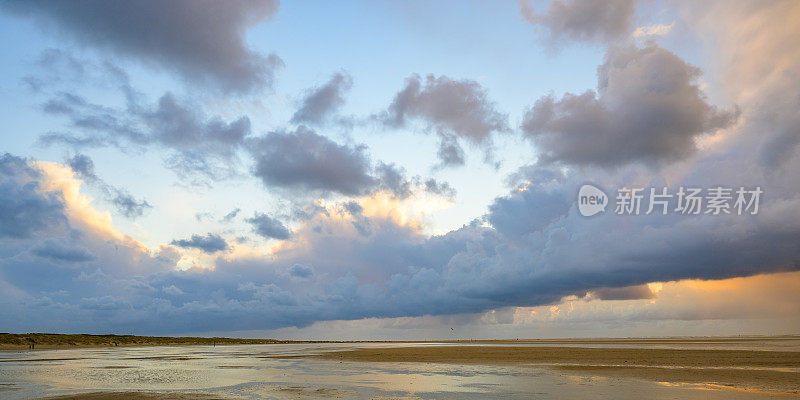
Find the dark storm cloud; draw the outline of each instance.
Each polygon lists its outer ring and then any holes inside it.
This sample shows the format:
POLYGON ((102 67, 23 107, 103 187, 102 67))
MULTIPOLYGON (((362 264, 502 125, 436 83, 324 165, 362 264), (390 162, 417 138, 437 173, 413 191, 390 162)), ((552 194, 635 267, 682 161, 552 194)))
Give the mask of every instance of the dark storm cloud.
POLYGON ((496 198, 489 207, 488 220, 497 231, 511 238, 515 238, 538 230, 566 216, 572 204, 570 193, 566 192, 563 185, 566 179, 560 172, 556 171, 541 172, 546 176, 555 179, 557 184, 553 185, 547 180, 539 176, 531 176, 526 185, 506 196, 496 198))
POLYGON ((599 288, 591 291, 592 297, 601 300, 626 300, 649 299, 655 298, 656 296, 651 290, 648 285, 635 285, 637 286, 632 286, 616 288, 599 288))
POLYGON ((375 185, 376 181, 370 174, 370 161, 364 146, 341 145, 302 126, 291 132, 271 132, 264 136, 250 140, 247 147, 256 162, 254 173, 265 185, 305 191, 317 190, 338 192, 347 195, 356 195, 364 193, 375 185))
POLYGON ((534 26, 545 33, 545 42, 552 47, 566 41, 608 43, 624 38, 632 32, 635 14, 635 0, 590 1, 580 0, 555 0, 551 2, 548 10, 542 14, 536 13, 529 0, 522 0, 520 4, 523 17, 534 26))
POLYGON ((256 213, 253 217, 246 220, 253 228, 254 232, 267 239, 276 239, 283 240, 288 239, 291 235, 291 233, 287 227, 279 220, 262 213, 256 213))
POLYGON ((57 262, 85 262, 94 260, 96 257, 83 248, 70 246, 56 240, 48 239, 38 246, 32 249, 32 253, 38 256, 50 259, 57 262))
POLYGON ((657 164, 683 159, 696 151, 696 139, 700 136, 731 126, 738 116, 738 111, 723 111, 709 104, 697 83, 701 71, 667 50, 653 44, 643 48, 633 46, 613 47, 607 51, 603 63, 598 69, 598 85, 596 93, 591 90, 579 95, 568 93, 560 99, 550 96, 541 98, 526 112, 521 127, 526 136, 533 140, 540 151, 540 163, 556 163, 612 167, 640 161, 651 164, 657 164))
POLYGON ((26 160, 6 153, 0 156, 0 237, 23 239, 30 237, 36 232, 51 226, 65 223, 66 219, 63 213, 63 205, 58 193, 41 193, 40 172, 27 164, 26 160))
POLYGON ((352 87, 353 82, 352 78, 346 73, 335 73, 327 83, 318 87, 308 90, 303 98, 301 106, 292 116, 291 122, 295 124, 321 125, 335 112, 345 104, 344 94, 352 87))
POLYGON ((209 233, 204 236, 195 234, 188 239, 173 240, 171 243, 172 245, 184 248, 193 248, 201 250, 207 253, 211 253, 228 250, 229 246, 225 239, 216 234, 209 233))
POLYGON ((454 80, 446 76, 427 75, 423 81, 417 74, 407 78, 405 87, 398 92, 389 107, 379 118, 385 125, 396 128, 404 127, 413 120, 420 120, 441 137, 442 145, 439 154, 442 161, 445 165, 463 164, 463 152, 458 145, 458 138, 466 139, 473 145, 487 146, 491 145, 491 134, 508 130, 507 115, 497 111, 495 104, 489 98, 487 92, 479 83, 469 80, 454 80))
MULTIPOLYGON (((619 216, 607 213, 591 218, 580 217, 573 205, 565 212, 557 211, 520 217, 528 224, 484 226, 478 221, 442 235, 429 236, 389 218, 359 216, 359 222, 369 228, 363 231, 321 212, 310 218, 311 223, 296 230, 280 249, 268 257, 217 259, 213 270, 164 270, 177 259, 171 246, 163 246, 155 258, 144 251, 135 257, 111 258, 129 247, 93 238, 91 233, 84 233, 87 250, 98 258, 90 265, 75 263, 71 270, 46 262, 28 262, 20 257, 0 259, 0 270, 3 282, 25 292, 29 297, 14 297, 14 291, 0 291, 0 300, 15 307, 0 307, 0 317, 12 323, 9 329, 24 330, 34 327, 52 327, 98 331, 122 329, 138 333, 174 333, 277 328, 288 326, 306 326, 316 321, 482 312, 503 307, 545 305, 571 295, 620 300, 652 296, 642 285, 648 282, 687 279, 715 279, 797 269, 800 222, 794 216, 799 199, 789 191, 762 205, 762 213, 756 216, 619 216), (60 298, 41 294, 58 290, 63 293, 60 298), (50 277, 45 280, 31 278, 31 274, 50 277), (141 273, 141 262, 152 272, 141 273)), ((529 182, 496 202, 485 219, 497 222, 519 210, 521 201, 533 208, 563 202, 546 194, 574 193, 586 177, 572 173, 527 168, 517 178, 529 182)), ((270 233, 276 229, 273 218, 256 215, 256 230, 263 220, 270 233)))
POLYGON ((271 85, 275 69, 283 64, 276 55, 263 56, 247 48, 245 44, 245 34, 248 28, 274 15, 278 7, 278 0, 221 2, 202 0, 177 0, 166 2, 151 0, 128 2, 93 0, 70 3, 52 0, 31 1, 3 1, 0 6, 13 14, 34 18, 46 28, 56 27, 58 33, 64 33, 80 44, 112 51, 147 65, 154 65, 176 72, 186 81, 231 92, 249 92, 271 85))

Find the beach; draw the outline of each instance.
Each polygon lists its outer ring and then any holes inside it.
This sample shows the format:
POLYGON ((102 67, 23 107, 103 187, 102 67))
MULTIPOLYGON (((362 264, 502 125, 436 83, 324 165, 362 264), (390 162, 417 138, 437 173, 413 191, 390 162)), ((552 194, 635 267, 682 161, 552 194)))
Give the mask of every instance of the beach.
POLYGON ((189 344, 116 346, 0 351, 0 399, 127 400, 348 398, 415 399, 425 398, 476 399, 491 397, 517 399, 535 397, 545 399, 576 398, 625 399, 751 399, 800 397, 800 337, 518 340, 418 342, 291 342, 256 344, 193 345, 189 344))
POLYGON ((461 346, 435 346, 357 349, 323 353, 319 358, 346 361, 373 362, 404 362, 497 365, 534 365, 583 374, 627 378, 636 378, 669 383, 704 383, 748 390, 762 390, 797 394, 800 389, 800 352, 790 351, 636 348, 528 347, 508 345, 501 346, 477 345, 461 346))

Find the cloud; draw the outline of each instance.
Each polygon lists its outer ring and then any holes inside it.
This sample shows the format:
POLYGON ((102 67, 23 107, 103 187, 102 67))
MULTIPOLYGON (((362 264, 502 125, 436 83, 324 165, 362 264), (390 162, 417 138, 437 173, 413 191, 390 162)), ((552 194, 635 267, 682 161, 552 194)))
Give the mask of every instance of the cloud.
POLYGON ((230 212, 224 216, 222 217, 221 222, 227 223, 233 221, 238 215, 241 211, 241 209, 237 207, 230 212))
POLYGON ((637 286, 632 286, 616 288, 599 288, 591 291, 591 297, 601 300, 627 300, 650 299, 654 298, 656 296, 652 291, 648 285, 635 285, 637 286))
POLYGON ((145 200, 138 201, 128 193, 117 188, 114 197, 110 200, 120 214, 132 219, 142 216, 146 210, 153 207, 145 200))
POLYGON ((451 135, 443 135, 440 139, 439 147, 437 154, 442 164, 447 166, 448 165, 452 166, 463 165, 465 164, 465 156, 463 148, 460 145, 456 137, 451 135))
POLYGON ((659 164, 687 158, 697 150, 696 141, 700 137, 731 126, 738 118, 738 110, 721 110, 709 104, 697 83, 701 71, 667 50, 651 44, 641 49, 631 45, 610 48, 604 58, 604 62, 598 69, 598 82, 597 93, 591 90, 578 95, 567 93, 560 99, 550 96, 542 97, 526 112, 521 127, 525 135, 535 143, 540 153, 540 164, 556 163, 613 167, 636 162, 659 164))
MULTIPOLYGON (((385 191, 397 198, 407 198, 420 189, 420 177, 407 178, 405 169, 394 164, 378 162, 373 166, 365 146, 340 144, 301 125, 294 131, 275 131, 260 137, 249 139, 247 148, 255 161, 253 173, 256 177, 260 178, 265 186, 282 188, 292 191, 295 196, 312 193, 323 195, 329 192, 352 196, 368 195, 377 191, 385 191)), ((442 182, 438 189, 445 190, 442 182)))
POLYGON ((99 179, 95 173, 94 164, 92 159, 88 156, 81 154, 77 154, 67 160, 67 163, 72 170, 80 177, 85 180, 93 181, 99 179))
POLYGON ((313 274, 313 270, 311 267, 299 264, 295 264, 289 269, 290 275, 300 278, 310 278, 313 274))
POLYGON ((91 103, 78 95, 66 93, 59 93, 44 103, 42 109, 47 113, 66 116, 72 128, 82 132, 80 136, 70 133, 50 132, 40 136, 40 142, 45 145, 60 144, 76 148, 114 146, 124 150, 131 146, 137 147, 156 146, 169 150, 170 154, 165 160, 165 165, 183 178, 189 179, 196 176, 212 180, 219 180, 235 175, 238 162, 238 152, 244 141, 251 133, 250 121, 246 116, 230 121, 225 121, 218 117, 207 117, 192 102, 178 100, 173 94, 167 93, 160 97, 156 105, 143 104, 140 95, 128 88, 126 109, 115 109, 91 103))
POLYGON ((178 296, 186 294, 182 291, 182 290, 174 285, 170 285, 168 286, 164 286, 162 287, 162 291, 166 294, 174 296, 178 296))
POLYGON ((261 179, 264 185, 304 191, 331 191, 349 195, 356 195, 366 192, 377 182, 370 174, 370 161, 364 146, 355 146, 341 145, 302 126, 293 131, 287 132, 271 132, 262 137, 251 139, 247 146, 255 161, 254 175, 261 179))
POLYGON ((647 26, 643 26, 639 27, 632 33, 632 37, 637 39, 641 38, 645 38, 651 36, 661 36, 669 34, 674 26, 674 22, 668 25, 663 24, 659 24, 647 26))
POLYGON ((564 186, 566 179, 562 172, 556 171, 542 170, 529 177, 524 185, 513 191, 508 195, 496 198, 489 207, 488 220, 497 231, 509 237, 514 238, 537 230, 549 225, 566 216, 572 204, 571 199, 571 194, 564 186))
POLYGON ((251 224, 255 232, 261 236, 268 239, 276 239, 283 240, 287 239, 291 236, 291 232, 284 226, 282 222, 265 214, 257 213, 251 218, 247 219, 247 222, 251 224))
MULTIPOLYGON (((791 131, 796 116, 797 78, 793 71, 798 59, 791 23, 800 7, 791 2, 720 6, 709 14, 735 26, 754 23, 756 34, 726 29, 717 37, 731 59, 723 58, 724 88, 742 108, 743 121, 706 144, 711 150, 698 152, 681 136, 679 153, 649 151, 643 159, 624 146, 640 146, 636 136, 617 142, 619 159, 594 142, 601 151, 582 158, 539 144, 557 158, 551 162, 578 164, 574 167, 530 165, 512 175, 513 188, 493 201, 486 215, 442 235, 426 235, 425 220, 407 214, 390 194, 375 191, 381 182, 374 166, 358 146, 341 145, 323 137, 279 132, 277 139, 261 143, 277 152, 283 139, 296 147, 307 143, 347 155, 360 154, 367 184, 357 185, 357 207, 347 199, 339 203, 321 201, 301 210, 305 214, 290 234, 267 253, 254 248, 212 259, 207 266, 177 270, 178 250, 167 244, 151 249, 114 229, 107 214, 92 208, 72 170, 56 164, 5 157, 0 164, 1 228, 8 222, 40 223, 23 238, 0 235, 0 318, 10 331, 66 331, 170 334, 312 326, 317 321, 378 319, 407 326, 437 318, 441 321, 484 320, 493 330, 527 318, 535 321, 518 332, 568 321, 610 321, 615 327, 629 321, 718 319, 707 324, 718 327, 722 318, 768 315, 797 317, 797 278, 800 235, 800 185, 794 173, 800 166, 796 151, 784 153, 777 169, 760 162, 762 146, 791 131), (653 215, 621 216, 608 211, 586 219, 575 210, 575 194, 586 181, 609 190, 623 186, 762 187, 765 191, 758 215, 653 215), (59 263, 31 252, 49 238, 67 244, 75 231, 80 237, 80 246, 97 258, 90 262, 59 263), (7 207, 20 199, 55 205, 51 218, 24 214, 28 207, 7 207), (784 271, 778 278, 758 280, 757 290, 728 290, 735 282, 784 271), (664 281, 662 291, 649 284, 652 299, 607 301, 598 299, 648 297, 643 285, 664 281), (652 159, 669 160, 684 157, 680 164, 640 165, 652 159), (581 168, 597 160, 608 160, 609 169, 581 168), (727 50, 728 46, 745 46, 751 53, 727 50)), ((693 115, 672 103, 694 85, 697 71, 661 48, 612 48, 601 70, 597 93, 588 96, 600 116, 622 120, 625 134, 644 131, 632 129, 631 112, 649 122, 657 110, 671 116, 693 115), (636 71, 646 69, 658 73, 647 79, 636 71), (630 111, 613 103, 624 100, 630 111), (642 83, 651 80, 658 92, 642 83)), ((571 112, 558 118, 583 122, 568 101, 551 99, 552 105, 571 112)), ((697 88, 688 91, 694 109, 709 109, 697 88)), ((557 116, 544 109, 536 121, 552 128, 557 116)), ((586 136, 563 148, 585 149, 586 136)), ((564 134, 559 132, 535 132, 535 137, 564 134)), ((614 131, 598 122, 601 135, 614 131)), ((660 124, 645 139, 660 135, 660 124)))
POLYGON ((188 82, 232 93, 245 93, 271 86, 275 70, 284 64, 276 55, 263 56, 247 48, 245 42, 245 34, 248 28, 274 15, 278 8, 278 1, 232 1, 222 4, 210 1, 176 0, 167 3, 151 0, 132 3, 97 1, 92 0, 75 4, 66 4, 58 1, 4 2, 2 8, 13 14, 34 19, 46 28, 57 27, 57 32, 73 39, 78 44, 110 51, 148 66, 155 66, 176 73, 188 82))
POLYGON ((0 237, 23 239, 31 236, 36 232, 56 224, 62 224, 66 221, 61 200, 57 193, 43 193, 39 180, 41 176, 41 172, 28 165, 26 160, 6 153, 0 156, 0 237))
POLYGON ((345 73, 340 72, 333 75, 328 82, 320 86, 308 90, 304 96, 300 108, 292 115, 291 122, 294 124, 303 124, 319 126, 331 117, 331 115, 343 106, 345 102, 344 97, 344 93, 352 87, 353 83, 352 77, 345 73))
MULTIPOLYGON (((3 200, 1 210, 0 248, 5 256, 0 261, 0 279, 12 287, 22 287, 35 293, 73 288, 92 279, 118 279, 135 275, 150 275, 174 266, 177 259, 173 248, 165 245, 151 251, 131 237, 119 233, 111 225, 108 213, 98 211, 91 206, 89 199, 80 193, 81 181, 75 178, 72 169, 58 164, 26 160, 10 155, 5 155, 0 158, 0 196, 3 200), (5 198, 28 202, 24 207, 8 207, 16 203, 5 198)), ((80 287, 75 293, 101 292, 105 289, 80 287)))
POLYGON ((350 201, 343 203, 343 205, 344 209, 349 213, 352 215, 357 215, 362 213, 363 211, 363 207, 355 201, 350 201))
POLYGON ((81 60, 75 57, 69 52, 62 50, 53 48, 49 48, 42 52, 33 65, 36 69, 43 70, 38 74, 34 74, 28 75, 23 78, 23 82, 34 92, 42 92, 43 89, 56 83, 72 82, 87 79, 87 65, 81 60))
POLYGON ((384 125, 395 128, 405 127, 413 120, 419 120, 440 136, 441 143, 439 155, 444 165, 456 165, 463 164, 463 152, 458 143, 458 139, 465 139, 471 144, 486 147, 491 146, 491 136, 493 132, 503 132, 508 130, 507 115, 497 111, 495 104, 489 98, 487 92, 479 83, 469 80, 454 80, 446 76, 427 75, 423 81, 417 74, 406 79, 405 87, 396 94, 388 109, 379 116, 384 125))
POLYGON ((456 190, 447 182, 440 182, 433 178, 430 178, 424 181, 424 187, 427 192, 437 195, 449 200, 453 200, 456 196, 456 190))
MULTIPOLYGON (((180 178, 195 184, 207 184, 240 175, 240 152, 245 149, 254 160, 253 174, 267 186, 281 188, 292 191, 294 195, 337 193, 347 195, 361 195, 377 190, 388 190, 401 197, 409 197, 411 183, 402 170, 381 162, 373 165, 364 145, 340 144, 302 125, 291 131, 278 130, 259 137, 251 136, 250 119, 244 116, 227 122, 216 116, 206 116, 197 105, 187 100, 180 100, 169 92, 160 97, 157 104, 149 104, 129 85, 127 77, 123 72, 117 79, 125 96, 127 106, 123 109, 115 109, 89 102, 81 96, 66 92, 59 92, 43 103, 42 108, 46 113, 68 117, 71 127, 82 132, 80 136, 70 133, 50 132, 40 136, 40 143, 46 145, 59 144, 77 148, 114 146, 126 152, 131 148, 161 148, 169 151, 164 164, 177 173, 180 178)), ((123 215, 137 216, 150 205, 145 201, 135 202, 123 189, 112 187, 97 179, 83 155, 69 161, 84 178, 103 187, 109 198, 114 200, 123 215)))
POLYGON ((376 173, 380 182, 380 186, 384 189, 392 193, 395 197, 404 198, 411 196, 412 192, 411 182, 406 178, 404 169, 393 164, 381 163, 376 168, 376 173))
MULTIPOLYGON (((532 307, 551 304, 569 296, 615 298, 644 297, 644 290, 621 289, 650 282, 688 279, 719 279, 768 272, 796 270, 797 243, 800 238, 800 220, 790 217, 799 203, 796 194, 789 198, 773 197, 762 205, 762 212, 755 216, 650 216, 628 217, 607 214, 585 219, 576 212, 573 198, 540 197, 556 193, 573 194, 586 177, 573 172, 548 172, 533 168, 519 172, 530 184, 515 188, 491 209, 487 221, 499 221, 521 207, 515 203, 528 201, 532 209, 546 201, 567 206, 567 211, 520 217, 526 224, 485 226, 478 221, 442 235, 425 236, 417 223, 397 216, 397 209, 375 210, 372 203, 344 214, 334 205, 309 217, 268 255, 253 254, 215 259, 213 269, 174 271, 175 251, 170 245, 156 251, 136 252, 136 257, 117 258, 114 245, 129 253, 132 246, 87 234, 86 248, 97 257, 91 267, 78 265, 72 271, 47 263, 29 263, 21 258, 0 260, 1 278, 30 296, 30 300, 13 300, 3 292, 0 301, 16 307, 0 307, 0 318, 15 322, 8 328, 27 330, 33 327, 81 328, 85 331, 128 330, 139 333, 171 333, 306 326, 316 321, 481 313, 513 306, 532 307), (56 289, 65 291, 61 298, 45 298, 40 292, 56 289), (46 282, 29 278, 31 272, 50 276, 46 282), (148 272, 141 272, 139 263, 153 263, 148 272), (370 229, 361 231, 353 224, 356 220, 370 229), (69 310, 70 320, 57 318, 69 310), (23 315, 9 313, 36 309, 23 315)), ((253 224, 274 229, 276 220, 258 213, 253 224)), ((501 315, 492 318, 499 323, 513 318, 501 315)))
POLYGON ((174 240, 169 244, 184 248, 193 248, 201 250, 207 253, 213 253, 221 251, 225 251, 229 249, 228 243, 220 235, 209 233, 204 236, 195 234, 189 239, 174 240))
POLYGON ((556 46, 568 41, 598 43, 611 43, 628 35, 632 28, 635 15, 635 6, 636 0, 616 0, 603 2, 574 0, 555 0, 551 2, 548 10, 542 14, 536 14, 529 0, 520 0, 520 7, 523 17, 530 23, 546 34, 545 41, 549 46, 556 46))
POLYGON ((142 216, 147 210, 152 208, 151 204, 145 200, 138 200, 123 188, 112 186, 96 175, 93 161, 89 156, 82 154, 76 154, 67 160, 67 165, 83 180, 98 187, 107 201, 113 205, 120 214, 130 219, 134 219, 142 216))
POLYGON ((303 328, 286 328, 269 331, 261 335, 282 339, 307 340, 350 340, 356 337, 362 340, 387 340, 451 339, 528 337, 533 330, 542 338, 587 337, 647 337, 682 336, 759 335, 769 331, 775 334, 792 334, 799 319, 795 305, 800 299, 800 273, 792 272, 716 281, 701 281, 689 280, 651 284, 653 298, 624 300, 611 302, 599 300, 590 296, 581 298, 568 297, 555 304, 532 307, 510 307, 494 309, 479 313, 453 315, 362 319, 349 321, 342 320, 319 322, 303 328))
POLYGON ((744 130, 761 133, 761 135, 748 135, 730 139, 731 145, 737 147, 738 152, 751 152, 756 149, 758 158, 752 161, 784 174, 797 168, 800 154, 800 136, 797 131, 800 124, 800 79, 795 79, 793 72, 800 68, 800 51, 791 43, 800 32, 800 26, 790 22, 800 18, 800 4, 788 0, 766 3, 745 3, 726 6, 722 4, 699 4, 685 13, 690 25, 698 27, 707 35, 718 41, 718 80, 723 83, 726 93, 742 106, 744 130), (742 29, 745 25, 753 29, 742 29))
POLYGON ((32 253, 38 256, 51 259, 57 262, 85 262, 94 260, 96 258, 84 248, 69 246, 57 240, 47 239, 41 244, 33 249, 32 253))

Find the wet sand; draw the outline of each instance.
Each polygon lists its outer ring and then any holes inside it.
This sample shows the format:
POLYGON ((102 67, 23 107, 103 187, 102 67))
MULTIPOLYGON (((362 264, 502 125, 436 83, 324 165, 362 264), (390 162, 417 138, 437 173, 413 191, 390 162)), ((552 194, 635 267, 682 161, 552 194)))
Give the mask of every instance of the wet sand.
POLYGON ((487 346, 476 345, 472 346, 434 346, 379 348, 365 348, 328 352, 313 357, 330 360, 368 362, 391 362, 437 363, 471 365, 538 365, 579 374, 596 375, 620 378, 635 378, 667 383, 702 383, 733 388, 795 394, 800 394, 800 352, 792 351, 714 350, 648 348, 600 348, 554 347, 487 346))
POLYGON ((512 340, 503 341, 284 343, 215 346, 178 343, 167 346, 82 347, 54 350, 0 352, 0 398, 12 400, 39 399, 78 400, 130 399, 143 400, 303 398, 360 399, 414 399, 427 398, 469 400, 492 398, 523 399, 534 397, 542 399, 585 398, 624 400, 652 399, 657 400, 743 400, 800 397, 800 337, 796 337, 512 340))
POLYGON ((62 396, 48 397, 45 399, 52 400, 189 400, 193 399, 204 400, 226 400, 221 397, 216 397, 209 395, 194 393, 174 393, 152 392, 96 392, 89 393, 66 395, 62 396))

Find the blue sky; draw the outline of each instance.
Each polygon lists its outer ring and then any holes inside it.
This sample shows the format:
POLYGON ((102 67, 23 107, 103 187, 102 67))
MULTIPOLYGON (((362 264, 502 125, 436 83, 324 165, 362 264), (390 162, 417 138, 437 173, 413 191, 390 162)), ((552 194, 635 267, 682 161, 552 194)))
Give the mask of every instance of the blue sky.
MULTIPOLYGON (((341 113, 362 116, 378 112, 389 103, 397 90, 411 74, 434 74, 478 81, 514 125, 521 120, 524 107, 547 93, 580 92, 595 85, 595 67, 602 59, 603 49, 584 45, 571 46, 554 54, 546 54, 520 13, 516 2, 463 4, 458 6, 444 2, 435 4, 349 3, 334 6, 300 2, 283 4, 270 21, 256 26, 247 32, 247 44, 262 54, 276 53, 286 62, 272 91, 256 98, 229 98, 177 81, 167 72, 145 67, 135 60, 126 60, 122 63, 131 74, 138 89, 155 98, 169 90, 197 98, 213 112, 232 119, 238 115, 237 107, 257 101, 264 105, 248 114, 256 133, 284 127, 305 90, 325 82, 334 72, 345 71, 354 77, 354 84, 341 113), (503 30, 488 21, 502 21, 503 30)), ((65 152, 63 148, 43 148, 35 144, 40 133, 63 128, 63 120, 43 118, 38 111, 41 99, 33 96, 22 81, 44 50, 65 47, 76 54, 94 60, 105 60, 96 50, 66 43, 38 28, 31 21, 3 16, 2 36, 11 51, 3 60, 3 100, 15 102, 4 107, 3 118, 10 130, 20 132, 5 144, 10 152, 45 159, 61 159, 65 152), (24 41, 25 46, 11 46, 24 41)), ((496 138, 502 163, 498 170, 483 163, 481 151, 470 152, 470 168, 435 171, 460 191, 458 202, 449 210, 443 210, 437 226, 439 232, 459 227, 464 222, 481 215, 490 201, 506 189, 503 177, 535 159, 535 150, 510 134, 496 138), (479 174, 481 185, 474 185, 475 174, 479 174)), ((374 158, 400 164, 411 174, 430 175, 437 162, 435 152, 419 152, 419 147, 435 147, 435 140, 410 129, 384 131, 373 127, 358 127, 349 131, 333 130, 331 137, 367 144, 374 158)), ((98 173, 110 180, 139 188, 141 197, 167 196, 163 189, 175 181, 174 174, 162 168, 148 168, 144 177, 136 170, 142 154, 120 155, 118 151, 91 150, 98 173), (145 185, 155 179, 160 185, 145 185)), ((112 90, 83 87, 104 101, 119 104, 121 95, 112 90)), ((175 226, 166 226, 149 233, 162 241, 174 234, 175 226)), ((254 188, 251 199, 268 195, 260 188, 254 188)), ((227 191, 223 190, 210 195, 224 196, 227 191)), ((157 155, 147 162, 158 164, 157 155)), ((158 223, 160 216, 148 222, 158 223)))
MULTIPOLYGON (((697 296, 696 281, 755 297, 770 278, 790 292, 797 284, 797 184, 791 173, 797 162, 796 78, 786 73, 800 64, 797 50, 785 48, 798 24, 781 20, 799 12, 792 2, 697 5, 620 0, 601 5, 574 0, 538 2, 177 2, 164 6, 148 1, 126 5, 4 2, 0 8, 0 117, 4 123, 4 196, 14 201, 0 215, 8 229, 0 239, 0 277, 8 310, 0 318, 11 330, 35 330, 305 337, 342 337, 401 338, 437 336, 446 325, 462 324, 490 336, 565 335, 577 325, 588 335, 654 334, 658 321, 675 321, 676 333, 727 334, 741 330, 763 333, 750 316, 729 314, 739 303, 717 304, 706 319, 693 316, 681 299, 697 296), (766 194, 759 216, 623 217, 609 213, 586 219, 573 204, 579 186, 589 181, 603 188, 700 186, 763 187, 766 194), (626 332, 587 322, 595 318, 631 328, 626 332), (303 106, 315 111, 309 120, 296 117, 303 106), (551 310, 569 304, 574 317, 551 310), (48 317, 73 312, 73 321, 48 317), (25 271, 42 274, 42 281, 31 280, 25 271), (446 147, 464 159, 443 156, 446 147), (629 311, 608 312, 616 304, 629 311)), ((800 315, 784 310, 786 299, 774 299, 749 312, 774 318, 764 329, 792 331, 800 315)))

